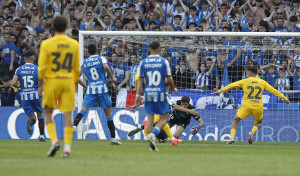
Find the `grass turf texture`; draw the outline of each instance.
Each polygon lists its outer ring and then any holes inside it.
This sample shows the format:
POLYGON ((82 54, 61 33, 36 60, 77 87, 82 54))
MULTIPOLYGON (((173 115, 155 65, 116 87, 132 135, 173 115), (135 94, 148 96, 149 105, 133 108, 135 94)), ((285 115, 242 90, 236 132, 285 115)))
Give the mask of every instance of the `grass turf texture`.
POLYGON ((198 174, 201 175, 234 175, 238 176, 247 175, 269 175, 275 176, 300 175, 300 143, 267 143, 255 142, 251 145, 245 142, 237 142, 231 145, 226 145, 225 142, 197 141, 184 141, 176 147, 172 146, 170 142, 162 144, 158 144, 159 152, 153 152, 149 151, 149 145, 147 141, 127 141, 123 140, 121 146, 111 145, 109 140, 73 140, 71 158, 61 158, 63 147, 58 152, 54 158, 45 157, 51 144, 49 139, 44 142, 40 142, 37 140, 1 140, 0 142, 0 176, 10 175, 51 176, 63 175, 70 176, 99 175, 103 176, 110 175, 128 176, 139 175, 143 176, 148 175, 154 176, 157 175, 170 175, 174 176, 181 175, 185 176, 198 174))

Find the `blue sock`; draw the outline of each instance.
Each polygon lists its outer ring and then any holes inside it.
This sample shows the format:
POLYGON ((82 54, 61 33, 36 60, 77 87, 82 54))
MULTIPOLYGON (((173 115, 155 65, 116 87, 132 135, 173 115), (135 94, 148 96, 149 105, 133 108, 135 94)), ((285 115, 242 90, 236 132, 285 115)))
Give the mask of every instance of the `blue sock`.
POLYGON ((113 117, 112 116, 110 117, 105 118, 108 120, 106 121, 113 121, 113 117))
POLYGON ((86 111, 82 110, 80 112, 82 115, 84 117, 86 113, 86 111))
POLYGON ((159 128, 155 127, 154 127, 152 131, 153 134, 154 132, 155 136, 158 136, 160 132, 159 128))

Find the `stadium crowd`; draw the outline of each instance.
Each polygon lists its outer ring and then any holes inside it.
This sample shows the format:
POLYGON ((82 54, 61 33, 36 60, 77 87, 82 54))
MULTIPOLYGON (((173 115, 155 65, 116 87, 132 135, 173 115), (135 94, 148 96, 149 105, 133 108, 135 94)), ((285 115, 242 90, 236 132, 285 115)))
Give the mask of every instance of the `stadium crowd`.
MULTIPOLYGON (((51 25, 51 19, 62 12, 70 21, 66 34, 78 41, 79 30, 94 31, 157 31, 224 32, 300 32, 300 7, 299 0, 63 0, 63 9, 61 9, 61 0, 1 0, 0 7, 0 29, 1 33, 0 42, 0 49, 1 57, 0 64, 1 104, 4 105, 2 99, 9 94, 18 97, 17 90, 13 87, 8 89, 10 84, 6 84, 12 77, 18 67, 24 64, 23 54, 28 51, 35 52, 38 63, 38 55, 41 42, 46 39, 51 38, 54 34, 51 25)), ((300 90, 300 38, 274 37, 201 37, 201 32, 198 37, 144 37, 86 36, 85 41, 85 47, 89 43, 97 43, 99 54, 106 57, 113 73, 118 80, 116 84, 108 82, 112 99, 113 107, 124 107, 132 104, 135 98, 134 79, 139 62, 148 56, 148 44, 153 40, 161 40, 161 55, 169 60, 175 85, 180 89, 189 89, 216 90, 220 88, 224 69, 228 70, 229 83, 247 77, 247 67, 255 65, 260 66, 260 77, 279 90, 300 90)), ((87 57, 87 52, 85 48, 85 57, 87 57)))

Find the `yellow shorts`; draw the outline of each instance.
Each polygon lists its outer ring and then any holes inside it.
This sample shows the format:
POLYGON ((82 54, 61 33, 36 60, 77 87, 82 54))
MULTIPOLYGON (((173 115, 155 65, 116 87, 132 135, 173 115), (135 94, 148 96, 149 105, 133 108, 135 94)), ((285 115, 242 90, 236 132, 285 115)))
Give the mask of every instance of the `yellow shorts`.
POLYGON ((75 109, 75 87, 74 80, 72 79, 46 79, 45 83, 44 84, 44 94, 43 98, 42 105, 43 108, 47 107, 54 108, 60 108, 60 111, 65 112, 69 112, 75 109))
POLYGON ((254 119, 254 122, 255 124, 261 121, 262 121, 263 117, 263 108, 259 109, 254 109, 248 108, 244 106, 242 106, 239 110, 238 108, 237 115, 240 119, 244 119, 250 116, 251 115, 253 115, 254 119))

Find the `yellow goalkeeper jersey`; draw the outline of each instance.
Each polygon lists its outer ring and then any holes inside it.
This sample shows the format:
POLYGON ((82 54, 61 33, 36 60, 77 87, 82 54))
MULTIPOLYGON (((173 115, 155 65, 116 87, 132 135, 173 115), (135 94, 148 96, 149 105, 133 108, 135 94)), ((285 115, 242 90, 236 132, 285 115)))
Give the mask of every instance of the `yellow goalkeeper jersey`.
POLYGON ((79 56, 79 45, 77 41, 65 35, 55 35, 55 36, 42 42, 40 49, 39 60, 38 58, 39 74, 38 73, 39 79, 48 78, 73 78, 76 83, 79 78, 80 71, 79 56))
POLYGON ((262 94, 264 90, 266 90, 275 95, 285 100, 287 99, 284 95, 275 89, 265 81, 257 77, 249 77, 249 78, 238 81, 230 84, 223 88, 218 91, 221 93, 230 90, 236 87, 240 87, 242 88, 244 92, 243 99, 243 106, 254 109, 262 108, 263 107, 262 98, 262 94))

